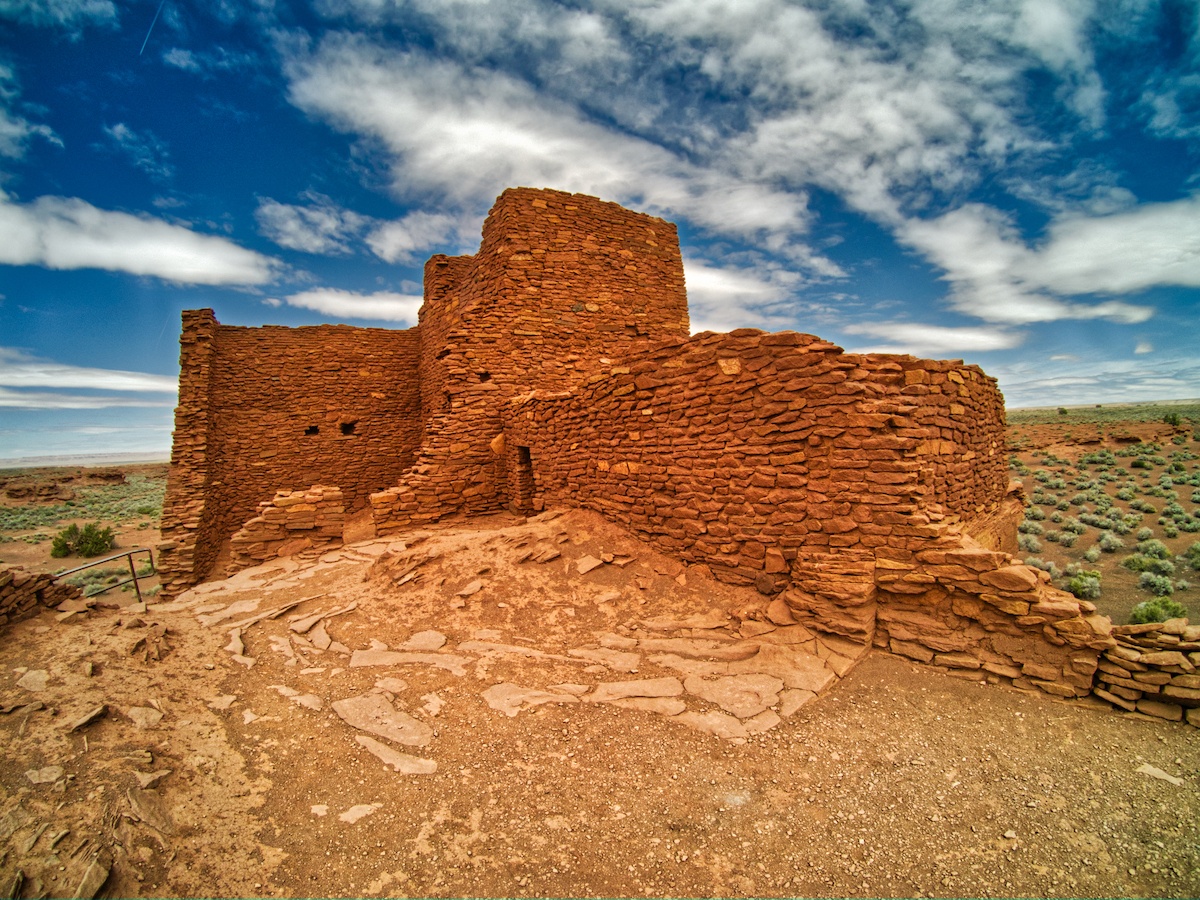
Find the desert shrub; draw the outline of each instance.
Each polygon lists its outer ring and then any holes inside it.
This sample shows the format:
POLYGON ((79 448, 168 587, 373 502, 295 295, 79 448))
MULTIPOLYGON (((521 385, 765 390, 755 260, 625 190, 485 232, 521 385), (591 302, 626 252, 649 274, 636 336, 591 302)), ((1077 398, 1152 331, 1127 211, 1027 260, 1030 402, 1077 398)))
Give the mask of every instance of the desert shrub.
POLYGON ((1065 511, 1069 510, 1071 504, 1068 500, 1064 499, 1058 501, 1055 505, 1056 510, 1065 511))
POLYGON ((1174 412, 1164 414, 1163 422, 1174 427, 1180 426, 1181 422, 1179 414, 1174 412))
POLYGON ((1062 530, 1071 534, 1080 535, 1086 533, 1088 526, 1077 519, 1069 518, 1062 523, 1062 530))
POLYGON ((1083 600, 1097 600, 1101 594, 1101 580, 1099 572, 1091 571, 1083 571, 1073 576, 1068 583, 1066 589, 1076 597, 1083 600))
POLYGON ((1030 506, 1025 513, 1025 518, 1032 521, 1043 521, 1046 517, 1046 513, 1036 506, 1030 506))
POLYGON ((1068 548, 1073 547, 1078 538, 1078 535, 1068 532, 1060 532, 1059 543, 1061 547, 1068 548))
POLYGON ((1036 553, 1041 552, 1042 548, 1041 542, 1034 536, 1030 534, 1020 534, 1018 537, 1018 546, 1023 552, 1036 553))
POLYGON ((1142 527, 1137 532, 1135 536, 1137 541, 1147 541, 1153 538, 1153 530, 1148 527, 1142 527))
POLYGON ((1135 499, 1135 494, 1129 487, 1123 487, 1116 492, 1116 498, 1125 501, 1131 501, 1135 499))
POLYGON ((1055 563, 1041 559, 1037 557, 1030 556, 1024 559, 1025 565, 1047 572, 1053 580, 1062 577, 1062 572, 1055 563))
POLYGON ((1063 536, 1063 532, 1056 530, 1048 530, 1042 535, 1044 539, 1052 543, 1059 543, 1063 536))
POLYGON ((1139 578, 1138 587, 1147 591, 1157 597, 1165 597, 1173 594, 1174 586, 1169 576, 1157 575, 1151 572, 1143 572, 1139 578))
POLYGON ((1125 546, 1124 541, 1114 535, 1110 532, 1103 532, 1098 539, 1097 545, 1102 552, 1111 553, 1123 548, 1125 546))
POLYGON ((1136 499, 1129 503, 1130 509, 1149 514, 1153 514, 1157 513, 1157 508, 1152 504, 1145 500, 1140 499, 1136 499))
POLYGON ((1084 559, 1089 563, 1096 563, 1101 557, 1101 552, 1098 547, 1093 546, 1084 553, 1084 559))
POLYGON ((1168 539, 1172 539, 1178 537, 1178 529, 1173 525, 1168 525, 1164 527, 1163 534, 1168 539))
POLYGON ((1175 581, 1175 587, 1176 591, 1184 591, 1189 590, 1190 586, 1189 582, 1183 579, 1175 581))
POLYGON ((1132 554, 1122 561, 1120 565, 1124 568, 1136 573, 1148 572, 1155 575, 1166 576, 1174 575, 1175 565, 1169 560, 1159 559, 1139 554, 1132 554))
POLYGON ((1145 459, 1140 457, 1130 461, 1130 468, 1135 469, 1151 469, 1153 465, 1145 459))
POLYGON ((111 528, 101 528, 99 523, 88 523, 81 530, 75 523, 62 530, 54 537, 51 550, 51 557, 62 558, 75 553, 83 557, 91 557, 99 555, 113 548, 115 539, 111 528))
POLYGON ((1036 522, 1030 521, 1028 519, 1018 524, 1018 533, 1025 534, 1041 535, 1044 530, 1042 525, 1036 522))
POLYGON ((1060 523, 1064 520, 1064 516, 1059 512, 1055 511, 1050 516, 1050 521, 1056 524, 1060 523))
POLYGON ((1135 548, 1139 554, 1160 559, 1165 559, 1171 556, 1169 549, 1160 540, 1154 539, 1140 541, 1135 548))
POLYGON ((1186 609, 1182 604, 1164 597, 1160 597, 1156 599, 1142 602, 1132 608, 1130 618, 1130 624, 1145 624, 1155 622, 1163 622, 1173 618, 1178 618, 1186 615, 1186 609))

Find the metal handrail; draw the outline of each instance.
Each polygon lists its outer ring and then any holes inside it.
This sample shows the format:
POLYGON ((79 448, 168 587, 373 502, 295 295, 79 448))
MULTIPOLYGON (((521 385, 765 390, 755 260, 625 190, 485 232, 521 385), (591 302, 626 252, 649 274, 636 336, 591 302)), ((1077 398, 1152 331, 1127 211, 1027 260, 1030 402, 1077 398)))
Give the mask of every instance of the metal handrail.
POLYGON ((132 582, 135 588, 139 602, 144 602, 142 596, 138 580, 139 576, 132 556, 139 553, 146 553, 152 570, 140 577, 150 578, 157 573, 154 562, 152 550, 148 548, 136 548, 131 550, 109 556, 103 559, 93 561, 69 570, 57 573, 52 576, 56 581, 66 576, 122 558, 128 558, 131 578, 104 587, 90 596, 97 596, 115 588, 123 586, 132 582))

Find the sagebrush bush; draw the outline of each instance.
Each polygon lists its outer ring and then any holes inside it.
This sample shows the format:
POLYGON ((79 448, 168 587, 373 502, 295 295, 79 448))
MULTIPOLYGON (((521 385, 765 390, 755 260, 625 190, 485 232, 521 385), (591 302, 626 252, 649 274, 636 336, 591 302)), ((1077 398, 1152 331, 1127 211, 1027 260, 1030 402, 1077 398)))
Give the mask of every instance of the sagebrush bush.
POLYGON ((1159 575, 1147 571, 1142 573, 1139 579, 1138 587, 1149 592, 1157 597, 1167 597, 1173 593, 1174 586, 1169 576, 1159 575))
POLYGON ((1109 532, 1103 532, 1098 539, 1097 545, 1102 552, 1111 553, 1123 548, 1125 545, 1121 539, 1109 532))
POLYGON ((1097 600, 1101 594, 1101 586, 1100 573, 1089 571, 1080 573, 1071 578, 1067 585, 1067 590, 1079 599, 1088 600, 1097 600))
POLYGON ((81 530, 77 524, 72 524, 61 531, 54 537, 50 555, 55 558, 62 558, 75 553, 83 557, 93 557, 113 549, 115 538, 111 527, 101 528, 99 523, 88 523, 81 530))
POLYGON ((1186 613, 1186 609, 1182 604, 1164 597, 1159 597, 1153 600, 1144 601, 1134 606, 1131 611, 1130 624, 1145 624, 1155 622, 1163 622, 1169 619, 1183 617, 1186 613))

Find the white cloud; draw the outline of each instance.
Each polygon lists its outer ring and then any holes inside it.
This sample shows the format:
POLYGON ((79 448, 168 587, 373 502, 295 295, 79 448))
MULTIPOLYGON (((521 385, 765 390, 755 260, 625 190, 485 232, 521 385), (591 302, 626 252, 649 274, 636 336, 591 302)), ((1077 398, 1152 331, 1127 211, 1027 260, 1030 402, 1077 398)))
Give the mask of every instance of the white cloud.
POLYGON ((14 348, 0 347, 0 407, 28 409, 95 409, 115 407, 174 407, 175 399, 135 396, 129 394, 176 394, 177 382, 173 377, 128 371, 76 366, 38 358, 14 348), (85 389, 96 393, 69 393, 62 389, 85 389), (103 392, 126 392, 125 397, 103 392), (54 388, 54 391, 34 390, 30 388, 54 388))
POLYGON ((1135 347, 1134 352, 1135 354, 1140 355, 1148 354, 1154 352, 1154 347, 1152 343, 1148 341, 1138 341, 1135 347))
POLYGON ((305 196, 310 202, 305 205, 289 205, 267 198, 260 198, 255 216, 262 234, 280 246, 315 254, 347 254, 351 252, 350 242, 361 234, 371 220, 352 211, 340 208, 326 196, 310 193, 305 196))
POLYGON ((1057 364, 1041 361, 989 366, 989 374, 997 377, 1009 408, 1146 401, 1200 396, 1200 366, 1194 357, 1178 357, 1160 358, 1156 355, 1153 359, 1111 359, 1102 357, 1057 364))
POLYGON ((79 388, 113 391, 163 392, 176 393, 178 383, 174 377, 129 371, 75 366, 37 358, 15 348, 0 347, 0 386, 24 388, 34 387, 79 388))
POLYGON ((331 288, 321 288, 303 292, 283 298, 283 302, 290 306, 312 310, 337 319, 350 318, 399 322, 411 326, 417 323, 418 312, 423 301, 423 297, 384 292, 379 292, 365 295, 331 288))
POLYGON ((23 156, 29 137, 38 136, 61 146, 62 142, 49 126, 33 124, 9 108, 18 96, 16 77, 11 67, 0 61, 0 156, 18 160, 23 156))
POLYGON ((124 396, 69 394, 44 391, 21 391, 0 387, 0 408, 57 410, 70 409, 141 408, 171 408, 175 406, 175 400, 155 400, 124 396))
POLYGON ((178 283, 221 285, 258 285, 272 281, 279 265, 277 261, 240 246, 223 237, 200 234, 185 227, 147 216, 100 209, 80 199, 44 196, 28 204, 17 204, 0 192, 0 263, 15 265, 38 265, 53 269, 94 268, 155 277, 178 283))
POLYGON ((175 172, 169 161, 169 153, 165 144, 150 131, 139 134, 123 122, 112 126, 105 126, 103 130, 115 148, 128 158, 132 164, 153 179, 159 181, 170 179, 175 172))
MULTIPOLYGON (((1057 295, 1077 293, 1118 292, 1138 277, 1128 272, 1108 280, 1100 276, 1110 268, 1105 261, 1088 257, 1092 253, 1102 253, 1108 238, 1116 236, 1111 224, 1138 214, 1137 210, 1100 219, 1073 218, 1051 226, 1047 241, 1038 250, 1027 247, 1008 218, 986 205, 967 204, 933 220, 908 220, 897 228, 897 236, 944 270, 944 279, 951 284, 950 305, 958 311, 990 322, 1025 324, 1070 319, 1106 319, 1127 324, 1143 323, 1153 315, 1152 308, 1112 300, 1093 304, 1070 302, 1057 295)), ((1136 261, 1126 253, 1114 251, 1150 284, 1172 277, 1159 260, 1146 255, 1136 261)), ((1184 233, 1171 239, 1160 230, 1152 229, 1167 244, 1184 245, 1196 239, 1184 233)), ((1134 244, 1148 250, 1150 241, 1133 238, 1134 244)))
POLYGON ((472 242, 477 246, 481 223, 479 217, 463 215, 455 216, 443 213, 433 213, 414 211, 400 219, 378 224, 366 238, 368 245, 376 255, 387 262, 411 264, 419 260, 420 255, 431 249, 449 242, 460 248, 473 251, 472 242))
POLYGON ((55 25, 74 30, 85 24, 116 24, 117 14, 115 4, 109 0, 0 0, 0 17, 42 26, 55 25))
POLYGON ((685 279, 692 332, 714 331, 724 332, 741 327, 756 327, 770 330, 786 324, 790 310, 787 303, 787 286, 771 279, 769 274, 756 270, 714 266, 689 257, 685 262, 685 279))
POLYGON ((1026 336, 1022 333, 984 327, 946 327, 907 322, 856 323, 842 329, 846 333, 881 338, 889 343, 882 345, 854 348, 852 352, 904 354, 939 357, 1011 349, 1020 345, 1026 336))
POLYGON ((1157 285, 1200 287, 1200 195, 1173 202, 1148 204, 1103 217, 1064 216, 1051 224, 1044 246, 1019 270, 1028 278, 1064 294, 1098 293, 1107 294, 1133 293, 1157 285))
POLYGON ((591 122, 574 107, 501 72, 472 69, 414 52, 394 52, 359 38, 333 34, 311 56, 295 56, 286 64, 292 102, 342 129, 378 139, 391 151, 394 190, 406 199, 426 195, 447 197, 453 205, 475 210, 486 206, 506 187, 520 185, 547 186, 597 195, 661 214, 684 218, 711 232, 749 237, 763 232, 798 236, 808 224, 805 193, 781 190, 693 164, 657 144, 591 122))

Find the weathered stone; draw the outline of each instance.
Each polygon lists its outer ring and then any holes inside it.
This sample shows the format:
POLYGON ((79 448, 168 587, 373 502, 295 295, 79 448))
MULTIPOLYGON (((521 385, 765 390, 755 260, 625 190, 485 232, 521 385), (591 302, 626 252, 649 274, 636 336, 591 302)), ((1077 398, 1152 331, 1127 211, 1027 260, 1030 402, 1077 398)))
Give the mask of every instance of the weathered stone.
POLYGON ((396 771, 402 774, 433 774, 437 768, 437 761, 418 757, 397 751, 365 735, 356 735, 356 741, 370 752, 396 771))
POLYGON ((1137 701, 1136 705, 1137 711, 1147 715, 1172 721, 1180 721, 1183 717, 1183 708, 1177 704, 1163 702, 1146 698, 1137 701))
POLYGON ((684 693, 684 684, 674 677, 663 677, 655 679, 644 679, 632 681, 602 683, 596 686, 595 690, 584 698, 589 702, 607 702, 613 700, 637 697, 677 697, 684 693))
POLYGON ((725 711, 744 719, 756 715, 779 702, 779 693, 784 687, 783 681, 775 676, 759 674, 745 674, 718 678, 711 681, 695 676, 687 678, 683 685, 687 692, 715 704, 725 711))
POLYGON ((331 706, 335 713, 347 723, 353 727, 406 746, 426 746, 432 738, 432 728, 405 713, 397 710, 380 694, 370 693, 333 702, 331 706))

